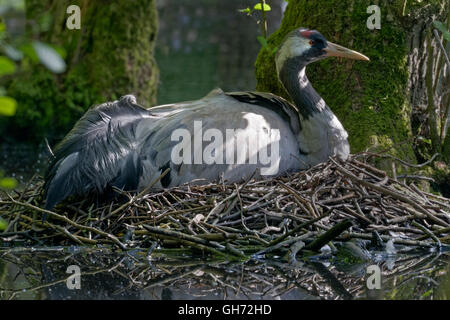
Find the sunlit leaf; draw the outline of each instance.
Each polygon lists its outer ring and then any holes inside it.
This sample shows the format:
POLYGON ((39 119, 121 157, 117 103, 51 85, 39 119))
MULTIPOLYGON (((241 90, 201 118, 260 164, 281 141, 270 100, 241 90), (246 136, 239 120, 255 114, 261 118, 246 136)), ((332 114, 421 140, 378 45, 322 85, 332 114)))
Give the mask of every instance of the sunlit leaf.
MULTIPOLYGON (((255 3, 254 10, 262 10, 262 8, 261 3, 257 3, 256 5, 255 3)), ((265 4, 263 5, 264 11, 271 11, 271 7, 268 4, 265 4)))
POLYGON ((34 49, 41 63, 51 71, 54 73, 63 73, 66 69, 66 64, 62 58, 55 49, 43 43, 38 41, 34 41, 33 44, 34 49))
POLYGON ((433 293, 433 289, 431 289, 422 294, 422 298, 425 298, 429 296, 433 293))
POLYGON ((13 98, 4 96, 1 96, 0 99, 0 115, 7 116, 12 116, 15 114, 17 107, 17 102, 13 98))
POLYGON ((15 64, 10 59, 6 57, 0 56, 0 76, 11 74, 12 74, 15 72, 16 68, 15 64))
POLYGON ((2 47, 5 54, 11 59, 15 61, 18 61, 22 59, 23 57, 23 53, 15 48, 7 44, 2 47))
POLYGON ((251 11, 252 10, 248 7, 245 9, 239 9, 238 11, 242 13, 250 13, 251 11))
POLYGON ((7 189, 13 189, 17 187, 17 180, 16 180, 13 178, 5 177, 0 179, 0 188, 7 189))
POLYGON ((431 139, 428 139, 422 136, 418 136, 417 140, 418 138, 418 140, 430 145, 431 147, 432 143, 431 139))
POLYGON ((3 231, 7 229, 8 224, 5 220, 0 217, 0 231, 3 231))

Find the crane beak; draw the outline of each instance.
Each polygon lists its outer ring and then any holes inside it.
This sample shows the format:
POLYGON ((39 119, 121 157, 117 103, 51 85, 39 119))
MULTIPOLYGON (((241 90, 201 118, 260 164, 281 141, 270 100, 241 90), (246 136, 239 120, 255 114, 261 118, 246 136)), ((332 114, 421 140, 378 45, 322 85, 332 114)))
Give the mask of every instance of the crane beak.
POLYGON ((366 56, 358 52, 349 49, 334 43, 327 41, 328 46, 322 50, 326 52, 325 56, 328 57, 333 56, 338 57, 342 57, 357 60, 370 61, 370 59, 366 56))

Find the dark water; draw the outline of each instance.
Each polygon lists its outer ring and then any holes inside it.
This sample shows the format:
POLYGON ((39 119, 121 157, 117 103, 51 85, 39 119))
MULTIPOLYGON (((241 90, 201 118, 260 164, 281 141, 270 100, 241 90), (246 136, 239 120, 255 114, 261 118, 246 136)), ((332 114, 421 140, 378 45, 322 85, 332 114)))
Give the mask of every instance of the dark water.
POLYGON ((390 257, 374 256, 372 260, 364 263, 347 265, 331 264, 321 259, 291 264, 286 264, 277 259, 254 259, 244 262, 209 261, 201 258, 184 257, 179 254, 163 254, 156 252, 148 257, 148 250, 135 250, 124 253, 116 253, 106 249, 71 248, 21 248, 0 250, 0 299, 150 299, 154 300, 183 299, 266 299, 273 300, 304 299, 448 299, 450 295, 450 257, 448 253, 404 254, 390 257), (366 273, 370 265, 378 265, 381 271, 380 289, 371 287, 367 283, 372 272, 366 273), (79 288, 74 288, 75 280, 70 278, 71 273, 66 272, 70 266, 80 267, 79 288))

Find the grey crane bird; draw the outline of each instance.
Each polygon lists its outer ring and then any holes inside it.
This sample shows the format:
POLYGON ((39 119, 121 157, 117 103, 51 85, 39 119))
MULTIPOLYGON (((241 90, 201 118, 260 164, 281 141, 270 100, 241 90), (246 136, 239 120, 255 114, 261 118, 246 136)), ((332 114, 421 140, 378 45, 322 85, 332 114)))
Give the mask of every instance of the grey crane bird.
POLYGON ((276 54, 276 67, 279 78, 294 103, 272 94, 259 92, 237 92, 225 93, 218 88, 199 100, 159 106, 148 109, 139 106, 132 95, 123 96, 119 101, 109 102, 90 109, 86 113, 55 149, 54 158, 50 164, 45 181, 46 208, 50 209, 70 195, 82 195, 92 192, 101 194, 113 187, 125 190, 141 190, 148 186, 168 168, 170 172, 151 188, 158 189, 176 186, 196 180, 213 181, 222 178, 228 182, 240 181, 268 168, 267 156, 273 161, 275 171, 268 170, 267 176, 281 175, 289 171, 304 169, 327 160, 331 156, 336 155, 345 160, 349 155, 348 135, 340 122, 310 83, 305 73, 305 68, 309 63, 333 56, 369 61, 366 56, 328 41, 318 31, 298 28, 287 35, 276 54), (259 152, 265 150, 265 162, 253 161, 255 150, 259 152), (210 154, 208 159, 198 158, 199 154, 210 154), (182 133, 190 135, 183 139, 182 133))

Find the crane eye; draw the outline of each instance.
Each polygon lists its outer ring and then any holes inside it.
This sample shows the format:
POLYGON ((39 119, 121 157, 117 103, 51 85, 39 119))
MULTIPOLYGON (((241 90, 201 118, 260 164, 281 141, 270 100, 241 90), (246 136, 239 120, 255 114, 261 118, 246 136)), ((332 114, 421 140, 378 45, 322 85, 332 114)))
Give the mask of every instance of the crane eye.
POLYGON ((312 40, 310 40, 309 43, 312 47, 314 45, 314 41, 312 40))

